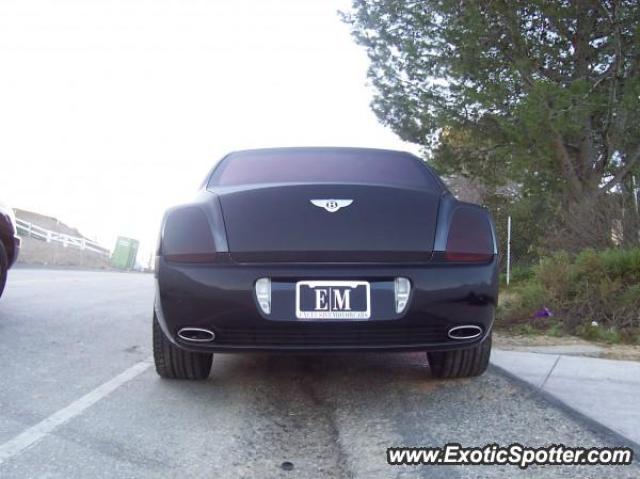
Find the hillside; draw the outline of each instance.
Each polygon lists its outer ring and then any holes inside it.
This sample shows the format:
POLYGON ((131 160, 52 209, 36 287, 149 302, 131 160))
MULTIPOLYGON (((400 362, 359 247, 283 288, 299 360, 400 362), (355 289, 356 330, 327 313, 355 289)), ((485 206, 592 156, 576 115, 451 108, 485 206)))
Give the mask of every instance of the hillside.
POLYGON ((49 216, 26 210, 16 208, 14 209, 16 217, 28 222, 35 224, 43 228, 56 232, 78 237, 85 237, 78 230, 67 225, 56 218, 49 216))
MULTIPOLYGON (((43 240, 26 236, 22 230, 18 231, 22 238, 22 245, 18 263, 25 265, 52 266, 93 269, 111 269, 109 257, 87 250, 83 250, 72 247, 66 247, 62 244, 53 242, 49 243, 43 240)), ((49 230, 67 235, 89 239, 82 235, 79 230, 68 225, 53 217, 22 209, 15 209, 16 217, 20 219, 49 230)))

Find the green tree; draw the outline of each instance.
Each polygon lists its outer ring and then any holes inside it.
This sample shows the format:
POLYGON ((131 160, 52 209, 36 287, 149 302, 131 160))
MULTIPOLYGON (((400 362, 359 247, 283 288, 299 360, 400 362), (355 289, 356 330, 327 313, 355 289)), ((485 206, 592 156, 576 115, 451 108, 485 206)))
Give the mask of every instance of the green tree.
POLYGON ((383 124, 390 126, 401 138, 425 146, 425 151, 443 172, 472 175, 492 186, 516 181, 528 194, 558 196, 574 205, 597 204, 606 193, 627 183, 631 171, 640 167, 640 4, 638 0, 353 0, 352 12, 342 14, 343 20, 350 24, 357 42, 365 47, 371 62, 368 74, 376 93, 371 106, 383 124))

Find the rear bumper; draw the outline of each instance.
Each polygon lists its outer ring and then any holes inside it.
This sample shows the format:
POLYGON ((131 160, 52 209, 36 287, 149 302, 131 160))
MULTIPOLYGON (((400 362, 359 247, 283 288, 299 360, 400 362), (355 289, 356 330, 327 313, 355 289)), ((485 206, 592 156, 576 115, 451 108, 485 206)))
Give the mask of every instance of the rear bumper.
POLYGON ((157 289, 155 311, 163 331, 173 343, 185 349, 206 352, 279 351, 302 352, 448 350, 469 347, 481 341, 490 331, 493 323, 498 294, 496 261, 481 265, 448 265, 298 264, 247 264, 227 263, 200 265, 167 262, 161 256, 156 263, 157 289), (412 290, 408 306, 403 314, 393 317, 377 315, 377 306, 372 303, 372 318, 367 320, 298 320, 295 316, 273 311, 268 317, 260 312, 254 294, 254 285, 257 278, 266 277, 293 286, 296 281, 307 279, 359 279, 381 284, 399 276, 410 278, 412 290), (214 332, 217 339, 208 343, 187 343, 176 335, 182 327, 204 328, 214 332), (472 340, 452 340, 447 333, 450 328, 468 324, 480 326, 484 334, 472 340))

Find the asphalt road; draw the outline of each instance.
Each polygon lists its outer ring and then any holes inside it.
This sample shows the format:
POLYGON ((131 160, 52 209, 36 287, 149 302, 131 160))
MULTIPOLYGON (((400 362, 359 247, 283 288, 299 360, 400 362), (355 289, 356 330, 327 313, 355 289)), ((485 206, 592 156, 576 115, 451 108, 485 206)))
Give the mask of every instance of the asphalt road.
POLYGON ((206 383, 171 381, 158 379, 150 361, 150 343, 153 279, 151 275, 20 269, 12 270, 4 297, 0 301, 0 478, 55 478, 184 477, 221 478, 416 477, 441 478, 472 477, 640 477, 639 465, 609 467, 532 467, 523 471, 513 466, 417 467, 386 465, 387 446, 441 446, 450 441, 467 446, 519 443, 534 446, 556 443, 577 446, 615 445, 608 439, 566 415, 530 390, 511 382, 493 370, 473 380, 442 381, 431 379, 424 354, 305 356, 264 355, 216 355, 212 375, 206 383))

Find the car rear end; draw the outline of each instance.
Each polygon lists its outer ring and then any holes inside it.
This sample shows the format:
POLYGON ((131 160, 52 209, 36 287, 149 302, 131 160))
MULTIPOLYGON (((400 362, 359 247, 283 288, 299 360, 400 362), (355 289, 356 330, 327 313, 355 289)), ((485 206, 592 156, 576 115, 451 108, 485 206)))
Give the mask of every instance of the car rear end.
POLYGON ((433 173, 416 158, 408 154, 375 150, 286 149, 242 152, 240 157, 224 159, 194 202, 168 211, 164 220, 156 267, 158 291, 155 310, 161 330, 174 345, 193 352, 276 351, 435 351, 467 348, 483 341, 490 333, 497 300, 497 263, 494 229, 486 209, 455 200, 433 173), (349 204, 331 212, 336 200, 349 204), (269 172, 254 173, 260 165, 269 172))

